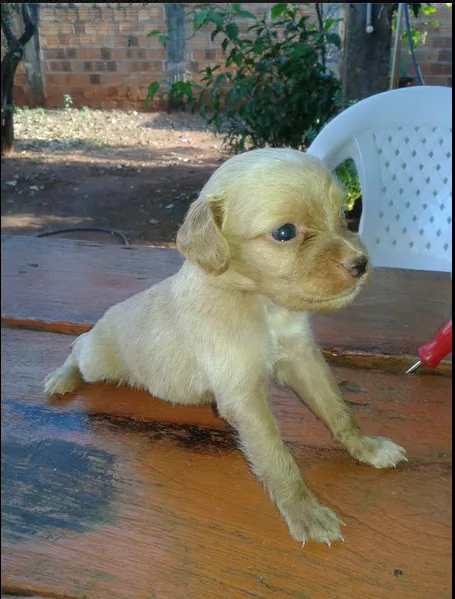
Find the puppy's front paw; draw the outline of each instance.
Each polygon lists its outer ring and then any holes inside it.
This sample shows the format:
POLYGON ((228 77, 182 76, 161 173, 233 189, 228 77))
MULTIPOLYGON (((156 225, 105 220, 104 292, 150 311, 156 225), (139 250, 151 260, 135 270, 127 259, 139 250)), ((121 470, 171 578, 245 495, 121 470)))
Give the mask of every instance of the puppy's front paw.
POLYGON ((297 499, 292 505, 282 509, 282 513, 291 533, 292 537, 296 540, 301 542, 303 547, 307 541, 314 541, 318 543, 325 543, 330 547, 332 542, 337 541, 344 541, 340 531, 340 526, 344 524, 332 510, 319 504, 318 501, 311 497, 297 499))
POLYGON ((368 464, 376 468, 395 468, 397 464, 403 461, 408 461, 406 455, 405 449, 392 442, 391 440, 381 437, 369 437, 365 436, 356 441, 355 446, 352 448, 351 455, 360 462, 368 464))
POLYGON ((59 394, 64 394, 73 391, 81 381, 79 371, 75 368, 66 368, 62 367, 47 376, 43 381, 45 394, 49 396, 59 394))

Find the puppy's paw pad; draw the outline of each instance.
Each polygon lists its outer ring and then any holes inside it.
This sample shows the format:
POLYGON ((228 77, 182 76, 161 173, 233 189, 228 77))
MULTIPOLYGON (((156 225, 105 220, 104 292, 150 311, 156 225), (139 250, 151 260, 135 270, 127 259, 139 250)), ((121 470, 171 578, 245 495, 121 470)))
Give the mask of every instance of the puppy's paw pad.
POLYGON ((345 542, 340 531, 340 526, 345 525, 333 511, 315 501, 308 502, 307 500, 302 500, 299 506, 294 506, 284 515, 291 534, 293 538, 301 542, 303 547, 308 540, 330 546, 335 541, 345 542))
POLYGON ((406 450, 385 437, 364 437, 354 456, 359 461, 370 465, 376 468, 394 468, 401 462, 408 461, 406 455, 406 450))

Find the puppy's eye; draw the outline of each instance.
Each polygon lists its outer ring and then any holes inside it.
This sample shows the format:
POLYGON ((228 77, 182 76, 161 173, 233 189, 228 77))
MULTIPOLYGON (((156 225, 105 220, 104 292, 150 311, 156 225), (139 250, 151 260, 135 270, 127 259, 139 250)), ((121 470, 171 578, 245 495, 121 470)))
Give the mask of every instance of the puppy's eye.
POLYGON ((282 242, 286 242, 291 240, 297 236, 297 230, 295 226, 291 224, 286 224, 276 230, 272 233, 272 237, 276 240, 282 242))

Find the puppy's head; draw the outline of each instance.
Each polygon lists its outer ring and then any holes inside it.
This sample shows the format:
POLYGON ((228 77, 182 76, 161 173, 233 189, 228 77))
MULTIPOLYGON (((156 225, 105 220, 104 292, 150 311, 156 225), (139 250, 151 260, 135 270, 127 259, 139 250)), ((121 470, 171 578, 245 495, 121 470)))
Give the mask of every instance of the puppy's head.
POLYGON ((231 158, 215 172, 191 207, 177 237, 177 246, 180 252, 208 274, 221 275, 227 281, 242 281, 245 288, 256 290, 280 305, 295 310, 332 310, 347 304, 357 295, 367 279, 370 268, 366 249, 358 237, 348 231, 344 217, 344 198, 339 186, 327 168, 316 158, 295 150, 264 149, 249 152, 231 158))

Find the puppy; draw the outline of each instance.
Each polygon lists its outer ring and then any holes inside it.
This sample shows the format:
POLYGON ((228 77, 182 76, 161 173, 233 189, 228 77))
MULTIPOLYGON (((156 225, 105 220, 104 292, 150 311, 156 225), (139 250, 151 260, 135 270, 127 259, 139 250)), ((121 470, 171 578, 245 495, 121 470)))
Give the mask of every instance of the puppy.
POLYGON ((283 516, 293 538, 303 543, 310 540, 327 544, 340 538, 340 521, 334 512, 322 506, 309 490, 280 434, 268 404, 266 389, 270 378, 292 389, 326 425, 335 439, 357 460, 381 469, 391 467, 406 459, 404 450, 386 438, 365 436, 355 422, 311 334, 308 312, 335 310, 349 304, 363 288, 370 270, 366 248, 344 223, 343 195, 331 174, 318 159, 291 149, 260 149, 231 158, 215 172, 191 207, 177 236, 177 247, 186 260, 178 273, 155 286, 109 309, 90 332, 83 334, 73 343, 72 352, 62 367, 44 379, 46 394, 70 393, 81 382, 109 381, 146 389, 153 395, 177 404, 216 403, 220 414, 238 433, 242 449, 252 469, 283 516))

